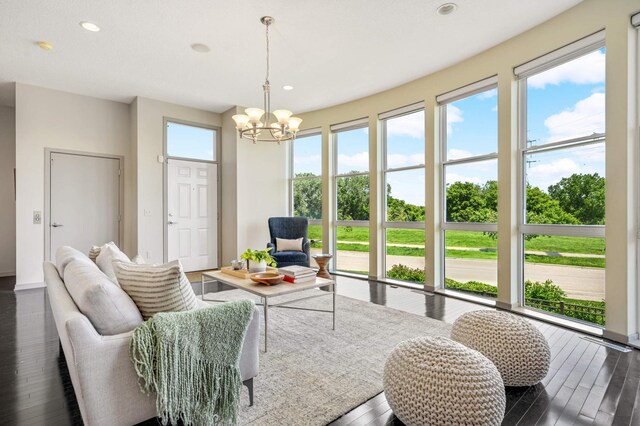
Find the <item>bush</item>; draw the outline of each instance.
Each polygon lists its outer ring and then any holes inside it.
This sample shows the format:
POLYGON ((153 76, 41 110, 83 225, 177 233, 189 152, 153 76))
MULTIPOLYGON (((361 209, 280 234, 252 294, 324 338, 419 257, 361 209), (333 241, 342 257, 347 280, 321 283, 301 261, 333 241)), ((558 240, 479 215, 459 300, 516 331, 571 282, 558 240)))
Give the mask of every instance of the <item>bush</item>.
POLYGON ((397 264, 398 265, 393 265, 391 269, 387 272, 387 276, 390 278, 406 281, 420 283, 424 283, 425 279, 425 271, 418 268, 411 268, 405 265, 397 264))
POLYGON ((525 280, 525 299, 537 299, 551 301, 561 301, 566 297, 566 293, 558 286, 554 284, 551 280, 547 279, 544 283, 537 282, 533 282, 529 280, 525 280))
POLYGON ((497 287, 487 284, 475 281, 469 281, 465 283, 458 282, 449 278, 445 278, 445 287, 448 289, 461 291, 468 292, 483 296, 497 297, 497 287))

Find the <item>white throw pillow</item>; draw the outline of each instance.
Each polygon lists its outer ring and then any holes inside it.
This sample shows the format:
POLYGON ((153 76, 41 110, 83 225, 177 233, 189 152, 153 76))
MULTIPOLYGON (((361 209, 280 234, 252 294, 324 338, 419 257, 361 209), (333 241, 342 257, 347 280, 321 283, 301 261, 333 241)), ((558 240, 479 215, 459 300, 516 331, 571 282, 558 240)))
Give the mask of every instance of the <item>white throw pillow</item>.
POLYGON ((131 298, 137 306, 145 320, 160 312, 171 312, 191 310, 198 307, 197 299, 191 285, 183 271, 182 265, 176 260, 163 265, 142 265, 114 260, 113 265, 120 286, 131 298))
POLYGON ((58 270, 60 277, 64 277, 64 272, 69 263, 75 260, 90 262, 87 256, 78 250, 68 246, 62 246, 57 249, 55 258, 56 260, 56 266, 58 270))
POLYGON ((96 260, 96 264, 105 275, 115 283, 118 283, 115 272, 114 271, 112 262, 115 260, 129 263, 132 261, 124 253, 120 251, 116 245, 112 243, 108 243, 101 251, 96 260))
POLYGON ((276 238, 276 252, 287 251, 302 251, 303 237, 296 239, 286 239, 276 238))
POLYGON ((90 249, 88 253, 88 257, 95 263, 97 258, 99 255, 102 249, 106 247, 108 245, 114 245, 115 247, 115 243, 112 241, 100 246, 93 245, 90 249))
POLYGON ((143 319, 136 305, 126 293, 102 273, 95 264, 86 259, 77 259, 70 262, 64 270, 64 280, 65 286, 78 308, 90 321, 98 333, 102 335, 112 335, 129 332, 142 323, 143 319))
POLYGON ((131 262, 137 264, 142 265, 147 264, 147 261, 139 254, 138 254, 131 259, 131 262))

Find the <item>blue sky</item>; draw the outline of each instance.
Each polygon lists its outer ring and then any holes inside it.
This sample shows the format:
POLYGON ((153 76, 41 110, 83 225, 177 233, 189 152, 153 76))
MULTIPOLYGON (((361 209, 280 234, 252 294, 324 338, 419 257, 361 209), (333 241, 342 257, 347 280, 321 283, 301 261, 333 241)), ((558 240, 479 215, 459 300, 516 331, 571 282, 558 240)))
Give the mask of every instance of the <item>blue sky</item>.
MULTIPOLYGON (((605 51, 601 49, 527 78, 527 134, 531 144, 542 144, 604 132, 604 117, 605 51)), ((447 159, 454 159, 497 152, 497 90, 493 89, 447 104, 447 159)), ((577 148, 547 152, 527 157, 527 182, 546 191, 549 186, 575 173, 598 173, 604 177, 604 145, 598 144, 577 148)), ((424 162, 424 116, 422 111, 393 119, 387 121, 388 166, 392 168, 418 164, 424 162)), ((368 167, 368 138, 366 129, 358 129, 338 134, 338 173, 344 173, 353 170, 367 171, 368 167)), ((387 176, 393 195, 410 203, 424 205, 424 173, 396 172, 387 176)), ((465 181, 481 184, 497 177, 497 162, 493 160, 473 164, 448 166, 446 182, 465 181)), ((316 136, 316 142, 303 145, 302 140, 296 141, 295 171, 312 171, 319 174, 321 165, 320 137, 316 136)))
POLYGON ((216 132, 215 130, 169 122, 167 125, 167 155, 177 157, 203 159, 213 161, 214 157, 216 137, 216 132))

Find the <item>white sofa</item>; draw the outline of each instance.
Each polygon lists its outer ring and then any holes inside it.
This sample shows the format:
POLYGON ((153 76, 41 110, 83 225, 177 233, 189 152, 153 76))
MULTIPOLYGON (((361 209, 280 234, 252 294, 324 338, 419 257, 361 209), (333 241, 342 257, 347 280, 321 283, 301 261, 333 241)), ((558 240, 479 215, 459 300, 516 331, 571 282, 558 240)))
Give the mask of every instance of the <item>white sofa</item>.
MULTIPOLYGON (((146 395, 140 390, 137 377, 129 357, 129 344, 132 333, 131 331, 113 335, 100 335, 87 316, 82 313, 67 290, 56 265, 50 262, 44 262, 44 274, 50 303, 81 414, 85 425, 131 425, 156 417, 155 395, 146 395)), ((253 399, 253 378, 258 374, 259 312, 256 308, 244 341, 240 363, 240 369, 243 382, 249 389, 250 400, 253 399)), ((85 256, 78 251, 74 256, 85 256)), ((96 267, 96 274, 102 272, 96 267)))

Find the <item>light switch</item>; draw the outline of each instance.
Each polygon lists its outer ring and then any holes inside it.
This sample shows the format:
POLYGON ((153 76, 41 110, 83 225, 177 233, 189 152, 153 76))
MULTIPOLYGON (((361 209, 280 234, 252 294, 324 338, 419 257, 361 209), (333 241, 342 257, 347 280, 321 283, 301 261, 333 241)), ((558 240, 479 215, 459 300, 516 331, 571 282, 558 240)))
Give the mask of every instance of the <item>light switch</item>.
POLYGON ((42 222, 42 215, 41 211, 33 211, 33 224, 41 224, 42 222))

